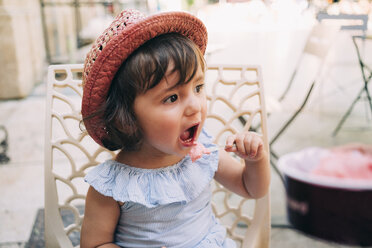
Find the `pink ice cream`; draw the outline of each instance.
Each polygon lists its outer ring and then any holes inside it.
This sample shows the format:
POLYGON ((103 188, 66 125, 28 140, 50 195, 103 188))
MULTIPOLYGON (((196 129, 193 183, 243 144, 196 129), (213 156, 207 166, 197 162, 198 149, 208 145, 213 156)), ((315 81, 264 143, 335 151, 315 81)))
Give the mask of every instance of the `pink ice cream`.
POLYGON ((194 146, 191 149, 189 153, 189 154, 191 158, 192 162, 194 162, 198 159, 202 157, 203 154, 210 154, 210 150, 209 149, 204 147, 204 145, 198 142, 195 142, 194 146))
POLYGON ((370 155, 363 154, 358 151, 354 151, 342 152, 336 151, 338 152, 330 152, 330 154, 321 159, 319 163, 311 172, 313 174, 334 177, 338 178, 359 179, 372 179, 372 156, 370 155))

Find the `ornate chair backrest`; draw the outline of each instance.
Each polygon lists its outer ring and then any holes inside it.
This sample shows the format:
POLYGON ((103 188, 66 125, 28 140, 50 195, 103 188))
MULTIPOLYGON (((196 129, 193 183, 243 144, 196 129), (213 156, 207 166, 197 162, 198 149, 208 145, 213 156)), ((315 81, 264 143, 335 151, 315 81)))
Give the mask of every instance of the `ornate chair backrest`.
MULTIPOLYGON (((83 218, 85 196, 88 186, 83 179, 87 171, 94 166, 110 158, 116 154, 100 147, 84 132, 80 130, 81 115, 80 111, 82 91, 82 64, 71 64, 67 65, 54 65, 49 67, 48 74, 46 124, 45 151, 45 247, 75 247, 79 245, 81 223, 83 218)), ((261 133, 265 142, 265 148, 268 149, 266 126, 266 116, 261 73, 259 67, 233 66, 209 66, 206 72, 206 81, 208 96, 208 106, 209 114, 206 121, 206 128, 214 135, 216 143, 222 144, 225 136, 243 129, 248 130, 251 124, 257 122, 261 123, 261 133)), ((270 225, 270 208, 269 195, 257 200, 251 200, 243 199, 226 190, 219 183, 214 183, 213 201, 212 205, 217 217, 227 226, 229 236, 235 240, 242 247, 269 247, 270 225)))

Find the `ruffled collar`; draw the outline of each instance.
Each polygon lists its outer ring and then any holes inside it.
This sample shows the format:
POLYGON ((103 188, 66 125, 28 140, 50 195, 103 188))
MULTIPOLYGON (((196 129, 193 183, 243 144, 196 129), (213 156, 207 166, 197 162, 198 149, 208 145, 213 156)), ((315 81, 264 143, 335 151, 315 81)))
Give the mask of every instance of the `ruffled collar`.
POLYGON ((189 157, 187 156, 186 156, 183 158, 178 162, 172 165, 167 166, 159 168, 150 169, 144 168, 135 167, 113 160, 107 160, 106 163, 113 164, 118 164, 123 167, 125 167, 130 170, 134 173, 160 173, 164 171, 173 170, 177 169, 178 167, 182 165, 182 163, 189 157))
MULTIPOLYGON (((111 160, 109 160, 95 167, 86 175, 85 180, 87 182, 103 195, 111 197, 117 201, 122 202, 131 202, 144 205, 149 208, 177 202, 185 204, 191 201, 201 194, 206 187, 210 184, 218 167, 218 151, 214 150, 211 154, 206 154, 193 163, 188 155, 179 162, 171 166, 155 169, 146 169, 134 167, 111 160)), ((204 130, 199 139, 207 148, 211 148, 216 145, 211 143, 211 138, 204 130)))

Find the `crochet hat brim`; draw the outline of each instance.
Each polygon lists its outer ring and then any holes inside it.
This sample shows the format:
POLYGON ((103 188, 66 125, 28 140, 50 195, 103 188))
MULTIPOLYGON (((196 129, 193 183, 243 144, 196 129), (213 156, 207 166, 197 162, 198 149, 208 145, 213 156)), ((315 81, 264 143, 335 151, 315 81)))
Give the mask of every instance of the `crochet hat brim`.
MULTIPOLYGON (((105 102, 111 82, 122 63, 126 60, 130 54, 147 41, 162 34, 171 33, 178 33, 187 37, 197 45, 204 55, 207 43, 207 33, 206 28, 200 20, 192 15, 185 12, 170 12, 162 13, 143 18, 141 14, 136 12, 138 18, 131 19, 121 30, 117 29, 122 22, 116 18, 110 26, 97 40, 88 54, 84 65, 83 84, 82 114, 84 121, 85 127, 89 134, 98 144, 103 145, 102 141, 107 134, 102 121, 102 115, 98 114, 91 118, 84 119, 91 116, 97 112, 105 102)), ((125 11, 123 11, 121 17, 125 16, 125 11)), ((128 14, 133 16, 132 12, 128 14)))

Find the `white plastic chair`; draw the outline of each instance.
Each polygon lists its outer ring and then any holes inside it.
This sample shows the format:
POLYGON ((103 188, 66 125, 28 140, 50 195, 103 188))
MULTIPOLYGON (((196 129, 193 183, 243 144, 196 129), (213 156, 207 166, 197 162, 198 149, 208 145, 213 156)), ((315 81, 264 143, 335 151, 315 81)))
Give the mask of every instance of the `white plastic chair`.
MULTIPOLYGON (((81 225, 83 217, 84 201, 88 186, 83 180, 84 175, 92 167, 111 157, 115 154, 100 147, 84 132, 80 131, 79 124, 81 117, 80 109, 82 90, 82 83, 81 78, 83 67, 82 63, 73 65, 54 65, 49 67, 48 76, 45 149, 45 247, 78 247, 81 225)), ((244 128, 248 129, 251 124, 257 122, 261 123, 261 128, 266 150, 268 146, 266 127, 266 117, 261 72, 258 67, 234 66, 223 66, 217 65, 208 67, 206 74, 206 81, 208 96, 208 105, 209 113, 206 123, 207 129, 214 135, 216 143, 224 143, 224 137, 230 133, 234 133, 244 128)), ((250 200, 244 199, 226 190, 219 183, 214 183, 213 202, 212 206, 217 216, 228 229, 228 235, 236 241, 240 247, 260 247, 265 248, 269 247, 270 229, 270 207, 269 194, 258 200, 250 200)))
MULTIPOLYGON (((271 99, 268 101, 274 102, 281 115, 289 109, 294 110, 290 117, 285 121, 271 138, 270 141, 271 163, 277 171, 275 162, 279 157, 272 147, 275 143, 294 121, 303 110, 309 99, 316 84, 321 82, 324 72, 326 58, 340 28, 338 25, 333 25, 322 23, 317 23, 312 29, 309 34, 299 59, 288 83, 281 95, 277 100, 271 99), (309 75, 301 82, 296 82, 301 84, 297 86, 296 90, 290 90, 294 87, 295 81, 299 81, 298 72, 301 70, 306 72, 314 66, 309 66, 309 60, 316 63, 315 70, 311 70, 313 75, 309 75), (302 101, 298 104, 293 102, 298 100, 303 95, 302 101), (293 96, 290 97, 290 92, 293 96)), ((318 105, 322 100, 322 95, 317 99, 318 105)))

